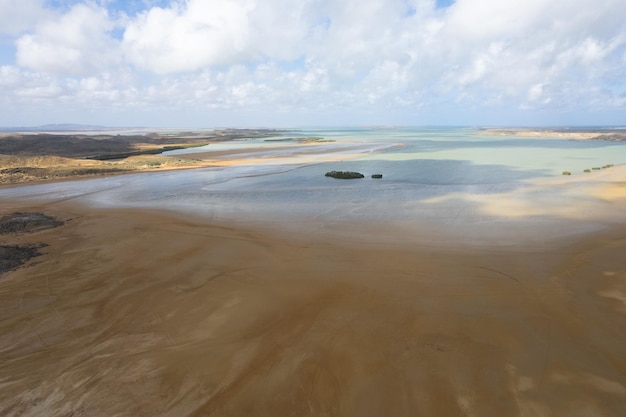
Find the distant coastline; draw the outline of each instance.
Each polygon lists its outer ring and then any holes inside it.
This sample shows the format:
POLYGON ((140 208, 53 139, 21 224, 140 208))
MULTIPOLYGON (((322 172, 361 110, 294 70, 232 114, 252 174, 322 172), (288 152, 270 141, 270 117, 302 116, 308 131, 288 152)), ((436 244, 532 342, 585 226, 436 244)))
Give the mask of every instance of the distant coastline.
POLYGON ((28 133, 4 131, 0 136, 0 184, 16 184, 46 181, 57 181, 78 178, 139 172, 173 170, 206 167, 216 165, 213 161, 162 155, 164 151, 193 147, 204 146, 208 144, 232 140, 243 140, 275 137, 286 132, 270 129, 230 129, 194 131, 150 132, 139 133, 123 132, 116 133, 109 128, 83 125, 64 125, 40 125, 41 131, 32 130, 28 133), (77 130, 68 133, 63 130, 71 127, 88 129, 103 128, 100 132, 89 132, 77 130), (59 131, 48 131, 50 127, 56 127, 59 131))
MULTIPOLYGON (((262 149, 233 150, 223 151, 216 147, 207 152, 186 155, 163 154, 164 151, 199 146, 227 141, 244 141, 253 139, 277 143, 284 142, 286 146, 296 148, 303 145, 328 145, 336 140, 332 137, 315 136, 320 132, 310 136, 289 136, 297 131, 281 129, 203 129, 187 130, 183 128, 173 129, 137 128, 145 131, 113 131, 111 127, 70 124, 55 124, 30 128, 30 133, 8 131, 21 128, 4 128, 4 132, 0 132, 0 184, 13 185, 45 181, 56 181, 106 175, 210 167, 241 163, 241 152, 255 154, 257 158, 267 158, 262 149), (63 132, 67 129, 76 129, 72 132, 63 132), (97 132, 88 129, 106 129, 97 132)), ((626 127, 469 127, 464 130, 466 134, 489 137, 511 137, 544 139, 589 140, 620 143, 626 141, 626 127)), ((393 131, 395 126, 369 126, 374 130, 393 131)), ((246 164, 253 160, 251 155, 246 155, 246 164)), ((563 172, 571 172, 573 168, 567 165, 563 172)), ((620 161, 603 161, 600 166, 620 161)), ((591 165, 583 168, 591 169, 591 165)))
POLYGON ((626 128, 619 127, 613 128, 480 128, 476 134, 480 136, 524 137, 534 137, 581 140, 598 140, 622 142, 626 141, 626 128))

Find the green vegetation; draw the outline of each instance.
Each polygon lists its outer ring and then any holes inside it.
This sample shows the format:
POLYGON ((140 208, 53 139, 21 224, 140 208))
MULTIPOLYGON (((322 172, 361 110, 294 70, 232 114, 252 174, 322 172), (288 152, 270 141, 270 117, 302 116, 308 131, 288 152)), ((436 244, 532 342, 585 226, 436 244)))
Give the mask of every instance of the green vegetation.
POLYGON ((373 174, 372 173, 371 178, 378 179, 382 178, 384 176, 381 174, 373 174))
POLYGON ((189 145, 167 146, 163 146, 162 148, 141 150, 127 152, 121 153, 113 153, 93 156, 85 159, 90 159, 103 161, 108 160, 124 159, 132 156, 149 155, 153 155, 160 154, 164 152, 169 151, 194 147, 198 147, 208 145, 205 143, 200 144, 189 145))
POLYGON ((585 173, 589 173, 593 171, 591 170, 596 170, 606 169, 610 168, 614 166, 613 164, 608 164, 601 167, 594 167, 590 169, 584 169, 583 172, 585 173))
POLYGON ((569 171, 563 171, 562 175, 571 175, 571 172, 569 171))

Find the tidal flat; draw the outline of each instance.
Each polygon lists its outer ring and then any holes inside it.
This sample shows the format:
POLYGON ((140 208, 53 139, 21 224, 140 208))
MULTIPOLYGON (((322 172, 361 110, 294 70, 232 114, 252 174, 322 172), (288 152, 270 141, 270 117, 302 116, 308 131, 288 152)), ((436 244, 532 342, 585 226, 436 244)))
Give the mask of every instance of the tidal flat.
POLYGON ((0 274, 0 415, 65 415, 176 416, 293 415, 375 416, 385 415, 492 416, 622 416, 626 410, 626 265, 622 257, 626 246, 626 149, 623 144, 549 138, 481 137, 466 129, 377 130, 302 130, 302 137, 325 137, 335 141, 313 144, 252 141, 210 145, 194 158, 224 162, 211 168, 124 175, 0 189, 0 213, 45 213, 63 224, 56 228, 1 236, 4 245, 46 244, 34 263, 0 274), (331 170, 360 171, 366 178, 347 180, 324 177, 331 170), (615 166, 585 174, 583 168, 608 164, 615 166), (368 177, 372 173, 383 173, 381 180, 368 177), (560 175, 568 167, 573 175, 560 175))

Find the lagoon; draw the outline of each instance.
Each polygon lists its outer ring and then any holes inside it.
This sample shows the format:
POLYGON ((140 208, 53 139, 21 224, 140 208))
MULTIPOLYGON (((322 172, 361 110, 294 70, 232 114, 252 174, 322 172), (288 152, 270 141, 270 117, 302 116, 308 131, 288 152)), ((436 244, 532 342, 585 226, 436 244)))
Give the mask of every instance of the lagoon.
POLYGON ((196 152, 237 150, 237 163, 213 168, 148 173, 1 189, 0 197, 32 200, 73 201, 97 207, 165 209, 202 217, 212 222, 255 223, 300 234, 345 232, 358 235, 358 223, 377 225, 375 241, 402 239, 424 244, 516 245, 537 243, 604 228, 623 218, 606 199, 590 197, 585 188, 588 180, 607 173, 584 174, 584 169, 611 164, 618 166, 626 162, 626 143, 532 137, 495 137, 482 135, 480 130, 472 128, 396 128, 392 129, 348 128, 319 129, 313 128, 288 132, 285 137, 322 137, 333 142, 290 147, 287 143, 260 139, 217 143, 200 148, 171 151, 168 155, 196 152), (333 170, 359 171, 367 176, 361 180, 338 180, 326 177, 324 173, 333 170), (572 171, 572 177, 563 178, 562 171, 572 171), (374 173, 384 174, 382 179, 369 178, 374 173))

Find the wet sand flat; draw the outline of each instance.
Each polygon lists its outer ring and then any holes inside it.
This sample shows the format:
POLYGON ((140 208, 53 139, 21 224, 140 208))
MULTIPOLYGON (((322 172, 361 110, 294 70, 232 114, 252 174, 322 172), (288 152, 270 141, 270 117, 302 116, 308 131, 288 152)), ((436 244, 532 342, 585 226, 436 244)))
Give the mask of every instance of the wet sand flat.
POLYGON ((622 416, 626 415, 626 269, 623 254, 626 249, 626 228, 619 227, 548 248, 473 248, 448 250, 427 246, 362 244, 317 236, 294 239, 284 233, 225 224, 213 224, 163 212, 88 209, 65 203, 25 207, 16 202, 2 202, 3 212, 36 210, 65 221, 64 226, 27 235, 2 238, 13 243, 44 242, 48 245, 36 264, 0 275, 0 416, 308 416, 622 416))
POLYGON ((261 165, 269 163, 296 163, 307 164, 352 159, 370 152, 376 152, 381 150, 401 147, 401 144, 361 144, 355 143, 339 144, 332 142, 306 142, 280 146, 253 147, 242 149, 212 150, 200 152, 198 151, 174 155, 182 160, 201 161, 221 166, 246 165, 261 165))

